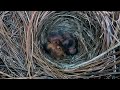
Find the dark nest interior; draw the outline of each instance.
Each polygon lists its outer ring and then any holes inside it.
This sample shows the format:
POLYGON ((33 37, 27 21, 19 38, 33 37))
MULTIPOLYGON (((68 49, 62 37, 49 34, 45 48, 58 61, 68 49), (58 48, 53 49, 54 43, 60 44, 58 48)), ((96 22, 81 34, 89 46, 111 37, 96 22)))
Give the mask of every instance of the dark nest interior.
POLYGON ((95 78, 102 79, 100 78, 111 79, 109 78, 115 79, 115 78, 119 79, 120 75, 119 65, 120 61, 120 33, 119 29, 120 25, 119 11, 0 11, 0 78, 21 79, 80 79, 82 78, 85 79, 95 78))

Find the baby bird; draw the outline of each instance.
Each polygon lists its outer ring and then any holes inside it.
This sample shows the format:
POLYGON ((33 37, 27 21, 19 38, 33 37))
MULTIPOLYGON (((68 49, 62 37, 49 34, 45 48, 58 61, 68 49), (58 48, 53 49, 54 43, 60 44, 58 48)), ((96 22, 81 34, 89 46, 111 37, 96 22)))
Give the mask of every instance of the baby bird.
POLYGON ((69 33, 65 33, 63 34, 64 40, 62 43, 62 44, 65 49, 66 54, 71 55, 73 55, 77 53, 77 49, 76 45, 77 47, 77 42, 75 38, 69 33))
POLYGON ((64 58, 65 56, 65 54, 63 49, 58 43, 60 42, 55 40, 53 41, 49 43, 48 42, 47 49, 50 50, 52 56, 58 60, 64 58))
POLYGON ((49 50, 52 56, 56 58, 57 59, 61 59, 67 55, 75 55, 77 52, 77 43, 76 38, 71 35, 73 34, 67 33, 59 33, 53 32, 51 33, 50 33, 48 37, 48 41, 49 43, 47 45, 47 50, 49 50))
POLYGON ((56 41, 57 43, 62 42, 63 42, 63 37, 59 34, 55 32, 53 32, 49 34, 48 39, 49 42, 56 41))

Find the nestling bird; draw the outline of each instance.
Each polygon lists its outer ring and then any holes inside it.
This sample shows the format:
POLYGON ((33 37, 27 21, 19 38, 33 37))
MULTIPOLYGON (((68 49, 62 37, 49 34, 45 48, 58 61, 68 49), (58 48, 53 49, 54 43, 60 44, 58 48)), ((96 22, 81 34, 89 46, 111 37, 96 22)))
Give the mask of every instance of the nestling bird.
POLYGON ((55 32, 53 32, 49 34, 48 39, 49 42, 56 41, 58 43, 60 42, 58 41, 63 42, 63 37, 59 34, 55 32))
POLYGON ((67 33, 61 33, 63 34, 59 33, 53 32, 49 34, 48 38, 47 49, 53 57, 57 59, 61 59, 65 57, 67 55, 73 55, 77 53, 77 43, 76 39, 71 35, 73 34, 67 33))
POLYGON ((48 42, 47 49, 50 50, 51 55, 58 60, 59 59, 61 59, 65 57, 65 54, 63 49, 58 43, 58 41, 57 43, 56 40, 53 41, 49 43, 48 42))
POLYGON ((71 55, 73 55, 77 53, 77 43, 76 38, 75 38, 69 33, 65 33, 63 34, 64 40, 62 43, 62 44, 65 49, 66 54, 71 55))

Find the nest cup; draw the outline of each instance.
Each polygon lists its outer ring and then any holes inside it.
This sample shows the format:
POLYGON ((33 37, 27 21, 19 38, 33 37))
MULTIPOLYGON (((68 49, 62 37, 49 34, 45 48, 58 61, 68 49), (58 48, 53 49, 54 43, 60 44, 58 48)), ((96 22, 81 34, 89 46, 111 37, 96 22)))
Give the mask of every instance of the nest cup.
POLYGON ((101 51, 97 49, 99 49, 101 48, 100 44, 101 38, 99 38, 101 34, 100 24, 94 19, 92 18, 94 17, 91 12, 91 16, 87 15, 90 17, 85 17, 86 12, 71 11, 71 12, 66 11, 60 12, 54 12, 46 14, 41 21, 38 27, 38 31, 39 31, 37 35, 37 39, 38 45, 40 49, 42 59, 60 68, 65 69, 69 69, 78 68, 79 64, 80 64, 89 60, 95 57, 99 54, 101 53, 101 51), (55 59, 47 53, 46 52, 44 49, 44 45, 47 41, 48 34, 52 32, 55 32, 59 34, 60 33, 62 32, 63 33, 67 32, 70 33, 77 39, 78 43, 78 48, 77 46, 78 51, 77 54, 73 55, 70 55, 65 58, 61 60, 57 60, 55 59))

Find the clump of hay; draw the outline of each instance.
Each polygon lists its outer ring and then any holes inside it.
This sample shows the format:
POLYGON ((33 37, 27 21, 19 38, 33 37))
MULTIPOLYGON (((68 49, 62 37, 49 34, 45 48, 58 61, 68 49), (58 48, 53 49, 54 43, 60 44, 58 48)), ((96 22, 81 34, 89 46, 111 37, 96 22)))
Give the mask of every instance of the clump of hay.
POLYGON ((65 11, 29 11, 6 11, 0 13, 0 70, 1 78, 94 78, 104 76, 107 78, 110 76, 117 78, 119 78, 119 48, 120 44, 119 39, 120 35, 119 30, 119 12, 97 11, 69 11, 71 12, 65 11), (73 56, 69 56, 66 58, 62 60, 58 61, 55 60, 46 53, 43 47, 43 45, 46 41, 47 36, 49 32, 53 32, 51 31, 59 32, 59 31, 72 33, 77 39, 78 41, 78 52, 77 54, 73 56))

